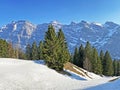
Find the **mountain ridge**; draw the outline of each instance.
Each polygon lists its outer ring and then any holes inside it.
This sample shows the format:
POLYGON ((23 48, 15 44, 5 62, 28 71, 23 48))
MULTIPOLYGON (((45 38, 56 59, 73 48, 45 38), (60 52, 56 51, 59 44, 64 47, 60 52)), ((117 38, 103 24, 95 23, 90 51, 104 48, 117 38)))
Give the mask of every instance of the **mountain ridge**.
POLYGON ((30 44, 34 41, 38 42, 44 39, 45 32, 46 32, 49 25, 52 24, 56 30, 57 33, 60 28, 63 30, 63 31, 65 35, 66 41, 67 39, 68 46, 70 51, 73 52, 73 51, 76 46, 80 46, 80 44, 86 45, 84 44, 88 41, 90 42, 92 46, 96 47, 98 50, 98 51, 102 50, 104 51, 108 50, 112 56, 112 58, 116 59, 120 59, 120 53, 119 55, 120 50, 119 49, 120 43, 118 42, 120 39, 120 25, 113 22, 108 21, 104 24, 93 22, 82 21, 78 23, 74 22, 72 22, 69 24, 64 24, 60 23, 57 21, 53 21, 49 23, 38 24, 36 25, 32 23, 29 21, 24 20, 20 20, 18 21, 13 21, 10 23, 0 28, 0 38, 1 38, 13 43, 15 46, 15 44, 19 44, 21 48, 25 49, 25 47, 29 42, 30 44))

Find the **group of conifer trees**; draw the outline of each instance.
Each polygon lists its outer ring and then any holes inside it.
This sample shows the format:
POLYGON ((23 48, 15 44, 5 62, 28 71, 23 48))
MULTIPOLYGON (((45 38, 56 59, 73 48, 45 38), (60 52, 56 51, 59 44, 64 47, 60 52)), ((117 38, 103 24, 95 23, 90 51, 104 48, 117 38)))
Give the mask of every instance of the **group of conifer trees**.
POLYGON ((58 33, 55 32, 55 30, 51 24, 48 28, 48 30, 45 34, 45 38, 43 42, 42 40, 37 47, 37 45, 34 41, 31 47, 30 44, 27 45, 26 50, 26 55, 27 59, 37 60, 38 59, 44 59, 45 61, 48 66, 49 67, 58 71, 64 70, 63 69, 64 63, 67 63, 65 62, 70 61, 70 55, 67 45, 64 34, 63 33, 61 29, 60 29, 58 33))
POLYGON ((24 53, 21 49, 17 48, 13 48, 12 43, 9 43, 4 40, 0 39, 0 58, 16 58, 23 59, 34 60, 38 60, 42 59, 45 60, 46 64, 47 65, 51 68, 56 70, 59 71, 63 70, 64 64, 69 61, 70 61, 76 65, 87 70, 91 72, 93 72, 100 75, 105 75, 109 76, 116 75, 120 75, 120 61, 118 60, 112 60, 110 55, 108 51, 105 52, 105 54, 102 50, 99 55, 98 52, 95 47, 92 47, 89 42, 87 42, 85 47, 81 44, 82 45, 78 48, 76 47, 73 55, 71 56, 67 46, 67 42, 66 42, 64 34, 61 29, 57 32, 55 32, 55 30, 53 26, 51 24, 48 28, 48 30, 45 34, 45 37, 43 41, 40 41, 39 45, 38 46, 36 42, 33 42, 31 46, 29 43, 26 47, 26 52, 24 53))
POLYGON ((112 76, 113 75, 120 75, 120 61, 116 60, 112 61, 112 59, 108 51, 105 52, 105 55, 104 52, 101 50, 99 55, 98 52, 95 47, 92 47, 89 42, 87 42, 85 47, 83 47, 82 43, 81 45, 78 49, 76 46, 73 57, 72 62, 73 63, 78 66, 83 68, 91 72, 93 72, 100 75, 112 76))
POLYGON ((12 42, 11 44, 9 41, 9 44, 6 40, 0 39, 0 58, 14 58, 25 59, 25 53, 23 53, 23 51, 21 49, 17 48, 13 48, 12 42))

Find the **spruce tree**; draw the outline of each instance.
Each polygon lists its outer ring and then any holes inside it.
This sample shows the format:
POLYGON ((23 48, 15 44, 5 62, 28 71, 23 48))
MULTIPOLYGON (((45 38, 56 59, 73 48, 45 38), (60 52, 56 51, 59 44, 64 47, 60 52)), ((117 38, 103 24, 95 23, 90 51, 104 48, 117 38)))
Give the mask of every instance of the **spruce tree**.
POLYGON ((101 49, 100 54, 100 58, 102 66, 102 70, 103 69, 104 61, 104 53, 101 49))
POLYGON ((59 66, 59 70, 62 70, 64 65, 64 63, 68 62, 69 60, 70 62, 70 54, 67 46, 67 42, 66 42, 64 34, 61 29, 60 29, 58 33, 57 43, 58 42, 59 43, 58 46, 58 60, 59 64, 58 62, 59 66))
POLYGON ((93 48, 92 59, 92 71, 97 74, 102 74, 102 66, 101 61, 98 55, 98 53, 96 49, 97 48, 93 48))
POLYGON ((43 42, 41 40, 38 47, 38 57, 39 59, 43 59, 43 42))
POLYGON ((83 68, 83 62, 85 58, 85 51, 83 45, 81 44, 79 48, 78 55, 78 59, 79 65, 78 66, 82 68, 83 68))
POLYGON ((32 60, 38 60, 38 50, 36 42, 34 41, 32 45, 32 53, 31 51, 32 60))
POLYGON ((32 49, 30 44, 27 44, 26 49, 26 59, 31 60, 32 58, 31 53, 32 55, 31 51, 32 52, 31 48, 32 49))
POLYGON ((119 63, 115 60, 114 59, 113 64, 114 74, 112 75, 117 76, 118 72, 117 70, 118 68, 118 64, 116 63, 119 63))
POLYGON ((104 57, 103 66, 103 74, 107 76, 112 76, 113 74, 113 66, 111 57, 108 51, 107 50, 104 57))
POLYGON ((74 51, 73 60, 73 64, 77 65, 77 67, 80 62, 78 62, 78 48, 76 47, 74 51))
POLYGON ((91 56, 92 52, 92 50, 91 46, 89 42, 87 42, 85 48, 85 58, 83 64, 83 68, 89 71, 92 71, 92 65, 91 61, 92 57, 91 58, 92 54, 91 56))
POLYGON ((7 51, 8 43, 4 40, 0 39, 0 57, 4 57, 5 58, 9 56, 7 56, 8 54, 7 55, 8 51, 7 53, 8 49, 7 51))
POLYGON ((45 61, 49 68, 50 67, 51 68, 56 69, 56 65, 58 57, 58 51, 57 53, 59 43, 58 45, 57 41, 58 43, 57 39, 57 36, 55 32, 55 30, 51 24, 48 28, 48 30, 45 35, 44 45, 43 52, 45 61))
POLYGON ((117 64, 117 76, 120 76, 120 61, 118 61, 117 64))
POLYGON ((55 31, 55 30, 51 24, 48 28, 48 30, 45 35, 45 39, 43 45, 43 55, 46 63, 49 67, 54 69, 58 71, 64 70, 63 69, 64 63, 67 63, 65 62, 70 61, 70 55, 68 50, 66 41, 63 33, 61 29, 59 31, 57 35, 55 31))

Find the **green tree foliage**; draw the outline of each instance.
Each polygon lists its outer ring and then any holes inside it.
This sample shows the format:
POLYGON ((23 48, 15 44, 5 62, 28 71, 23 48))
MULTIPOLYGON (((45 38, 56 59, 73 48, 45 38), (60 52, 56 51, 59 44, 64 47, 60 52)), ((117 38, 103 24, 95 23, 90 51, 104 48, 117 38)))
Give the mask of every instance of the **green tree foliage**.
POLYGON ((120 76, 120 61, 117 61, 117 76, 120 76))
POLYGON ((62 70, 64 66, 64 63, 68 62, 69 60, 70 62, 70 54, 67 46, 67 42, 66 42, 64 34, 61 29, 60 29, 58 33, 57 41, 58 43, 58 51, 57 49, 58 54, 58 58, 57 63, 58 61, 59 70, 62 70))
POLYGON ((56 65, 55 65, 57 58, 57 46, 58 48, 56 41, 57 43, 57 37, 55 31, 55 30, 51 24, 48 28, 48 31, 46 33, 44 43, 44 48, 43 52, 44 54, 44 58, 46 62, 47 65, 52 68, 56 69, 56 65))
POLYGON ((92 62, 91 64, 92 56, 92 52, 91 54, 92 50, 91 46, 89 42, 87 42, 85 48, 85 58, 83 64, 83 68, 89 71, 92 71, 92 62))
POLYGON ((78 59, 79 59, 78 56, 78 48, 76 47, 74 51, 73 60, 73 64, 77 65, 78 66, 79 66, 79 62, 80 63, 78 59))
POLYGON ((83 64, 85 57, 85 50, 82 44, 81 44, 79 48, 78 55, 78 59, 79 63, 78 66, 82 68, 83 68, 83 64))
POLYGON ((101 60, 100 59, 97 51, 96 48, 93 48, 92 59, 92 71, 97 74, 102 74, 102 67, 101 60))
POLYGON ((107 76, 109 76, 113 75, 113 66, 111 57, 108 51, 107 50, 104 57, 103 66, 103 74, 107 76))
POLYGON ((26 58, 21 56, 23 55, 24 57, 24 53, 21 51, 20 50, 20 49, 13 48, 12 43, 10 41, 9 43, 4 40, 0 39, 0 57, 3 58, 17 58, 21 57, 19 58, 24 59, 26 58))
POLYGON ((8 49, 7 51, 8 43, 4 40, 0 39, 0 57, 8 57, 7 54, 8 56, 8 51, 7 53, 8 49))
POLYGON ((104 57, 104 53, 101 49, 100 54, 100 58, 102 66, 102 71, 103 69, 103 65, 104 57))
POLYGON ((38 60, 38 50, 36 42, 33 42, 32 46, 31 57, 32 55, 32 60, 38 60))
POLYGON ((64 35, 61 29, 60 31, 59 29, 58 36, 55 32, 55 30, 51 24, 48 28, 48 31, 46 33, 44 42, 43 46, 44 44, 43 52, 44 56, 43 54, 45 61, 46 59, 46 63, 49 67, 59 71, 59 70, 63 70, 64 63, 67 61, 69 61, 70 57, 69 50, 68 52, 67 46, 64 35))
POLYGON ((102 50, 100 51, 100 55, 98 55, 98 53, 96 49, 97 48, 91 47, 91 46, 89 42, 87 42, 85 47, 82 46, 82 44, 79 48, 79 51, 77 47, 76 47, 73 55, 73 59, 72 57, 73 61, 72 62, 76 65, 83 68, 87 70, 95 73, 101 75, 103 74, 109 76, 113 75, 113 65, 114 67, 114 75, 119 75, 120 71, 119 73, 120 69, 120 64, 117 62, 113 63, 110 55, 108 51, 105 53, 105 56, 102 50))
POLYGON ((31 60, 32 59, 31 54, 32 50, 30 49, 32 49, 30 44, 27 44, 26 49, 26 59, 31 60))
POLYGON ((38 47, 38 59, 43 59, 43 42, 41 40, 38 47))
POLYGON ((113 62, 113 67, 114 71, 113 75, 116 76, 118 75, 118 69, 117 71, 118 67, 118 62, 119 61, 115 60, 113 62))

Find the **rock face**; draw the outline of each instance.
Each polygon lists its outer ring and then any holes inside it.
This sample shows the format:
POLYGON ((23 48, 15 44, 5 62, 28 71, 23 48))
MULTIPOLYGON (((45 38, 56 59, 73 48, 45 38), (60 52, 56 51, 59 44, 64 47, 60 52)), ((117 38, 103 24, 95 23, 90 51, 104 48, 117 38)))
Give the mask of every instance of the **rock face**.
POLYGON ((31 43, 34 41, 38 42, 44 39, 45 32, 47 31, 48 25, 52 24, 55 27, 56 31, 57 32, 61 27, 65 35, 70 51, 73 52, 73 51, 75 47, 80 45, 81 44, 86 45, 84 44, 88 41, 100 51, 101 49, 104 51, 108 50, 111 53, 112 57, 113 58, 120 59, 120 48, 119 50, 120 44, 120 25, 117 24, 112 22, 106 22, 105 24, 95 23, 96 22, 90 23, 85 21, 81 21, 80 23, 71 22, 71 24, 67 25, 62 24, 56 21, 50 22, 51 23, 46 23, 35 25, 27 21, 22 21, 24 20, 13 22, 4 26, 0 29, 0 38, 1 38, 13 43, 14 45, 19 44, 20 47, 24 49, 27 43, 31 43))

